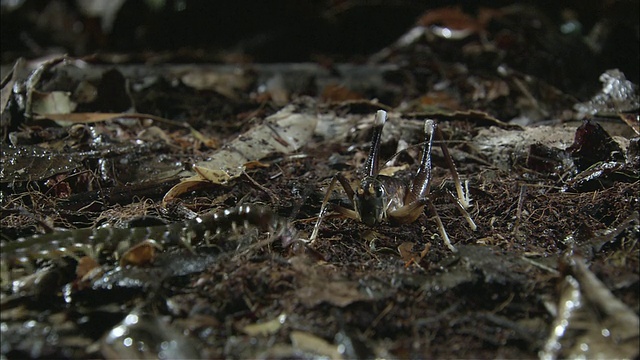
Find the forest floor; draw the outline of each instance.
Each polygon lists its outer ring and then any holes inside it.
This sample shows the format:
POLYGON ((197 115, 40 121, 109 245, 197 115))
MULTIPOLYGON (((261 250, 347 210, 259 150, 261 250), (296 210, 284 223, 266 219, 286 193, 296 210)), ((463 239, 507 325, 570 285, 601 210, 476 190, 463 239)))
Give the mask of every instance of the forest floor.
MULTIPOLYGON (((19 61, 3 69, 1 178, 2 230, 2 354, 8 358, 28 357, 169 358, 473 358, 638 357, 640 196, 638 90, 620 71, 610 70, 584 80, 568 69, 577 58, 561 58, 564 67, 543 66, 571 41, 558 35, 541 50, 535 36, 511 22, 523 13, 498 16, 488 34, 472 34, 461 40, 446 39, 427 26, 420 36, 395 43, 360 63, 237 63, 233 64, 115 63, 111 57, 59 57, 40 62, 19 61), (380 172, 408 183, 414 180, 424 145, 424 121, 432 118, 445 137, 434 142, 429 198, 437 212, 428 208, 413 222, 395 227, 387 223, 371 227, 328 211, 314 242, 308 242, 333 176, 340 172, 355 189, 370 150, 375 112, 385 110, 390 116, 381 133, 380 172), (173 223, 193 225, 189 220, 214 211, 222 214, 214 224, 221 228, 238 227, 187 246, 151 232, 173 223), (471 202, 467 210, 477 228, 473 229, 456 204, 456 186, 440 145, 446 145, 471 202), (241 206, 265 212, 256 217, 223 213, 241 206), (445 245, 437 216, 456 250, 445 245), (526 56, 542 67, 524 66, 526 56), (502 48, 508 32, 511 48, 502 48), (279 219, 274 226, 263 226, 272 219, 279 219)), ((353 210, 353 202, 338 184, 327 201, 353 210)))

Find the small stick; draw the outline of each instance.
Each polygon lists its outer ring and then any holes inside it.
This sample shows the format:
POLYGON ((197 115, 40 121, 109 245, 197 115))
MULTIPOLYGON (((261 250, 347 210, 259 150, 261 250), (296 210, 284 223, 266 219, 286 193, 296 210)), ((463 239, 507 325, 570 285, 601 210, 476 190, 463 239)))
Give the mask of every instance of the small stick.
POLYGON ((521 221, 522 209, 526 192, 526 187, 525 185, 521 185, 521 187, 518 202, 516 214, 516 223, 513 230, 513 234, 516 234, 520 225, 521 221))

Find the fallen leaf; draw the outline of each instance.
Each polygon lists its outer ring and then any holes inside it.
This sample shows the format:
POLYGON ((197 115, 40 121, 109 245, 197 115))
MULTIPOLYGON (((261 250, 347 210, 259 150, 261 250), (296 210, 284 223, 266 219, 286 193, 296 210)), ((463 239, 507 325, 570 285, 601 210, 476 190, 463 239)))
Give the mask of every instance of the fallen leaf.
POLYGON ((213 154, 209 160, 198 162, 193 166, 194 174, 182 180, 192 184, 185 186, 181 182, 168 191, 162 202, 166 202, 192 189, 194 183, 203 182, 218 184, 224 184, 241 175, 245 170, 245 164, 255 165, 256 162, 270 154, 277 153, 286 154, 296 151, 306 143, 312 136, 317 123, 317 117, 306 113, 295 113, 295 105, 290 105, 265 119, 264 123, 251 129, 224 146, 213 154))
POLYGON ((406 263, 408 263, 413 260, 413 257, 414 253, 412 249, 415 243, 411 242, 404 242, 398 246, 398 250, 400 255, 402 259, 406 263))
POLYGON ((247 73, 241 70, 223 73, 210 70, 200 70, 196 69, 188 72, 181 77, 181 81, 188 86, 198 90, 213 90, 226 97, 232 99, 237 99, 240 93, 245 91, 252 84, 253 78, 247 73))
POLYGON ((405 263, 405 267, 409 266, 413 263, 419 263, 430 250, 431 244, 427 243, 422 251, 418 252, 414 251, 413 248, 415 244, 412 242, 404 242, 398 246, 398 251, 402 259, 405 263))
POLYGON ((33 113, 60 114, 68 114, 74 111, 77 105, 77 104, 70 99, 72 93, 60 91, 54 91, 46 93, 37 91, 32 92, 32 109, 33 113))
POLYGON ((317 336, 307 332, 298 331, 294 331, 289 335, 293 346, 301 350, 328 357, 332 359, 343 359, 342 354, 338 351, 338 347, 317 336))
POLYGON ((162 200, 164 204, 171 201, 180 195, 191 191, 195 191, 212 185, 212 182, 207 181, 203 180, 199 177, 193 177, 195 178, 186 179, 172 187, 164 196, 162 200))
POLYGON ((381 291, 361 291, 360 289, 366 282, 353 281, 342 277, 334 271, 332 267, 324 265, 308 263, 308 258, 302 257, 294 257, 290 261, 297 273, 301 274, 299 281, 301 285, 296 292, 296 296, 305 306, 312 307, 325 302, 340 307, 344 307, 358 301, 367 301, 376 300, 383 297, 388 296, 389 292, 385 289, 381 291))
POLYGON ((261 323, 251 324, 246 326, 242 328, 242 331, 251 336, 265 336, 273 334, 277 332, 282 326, 286 322, 287 315, 283 313, 277 317, 271 320, 261 323))
POLYGON ((379 175, 389 176, 393 176, 396 172, 408 169, 409 168, 408 164, 402 164, 404 165, 396 166, 392 166, 386 167, 382 169, 379 171, 379 175))

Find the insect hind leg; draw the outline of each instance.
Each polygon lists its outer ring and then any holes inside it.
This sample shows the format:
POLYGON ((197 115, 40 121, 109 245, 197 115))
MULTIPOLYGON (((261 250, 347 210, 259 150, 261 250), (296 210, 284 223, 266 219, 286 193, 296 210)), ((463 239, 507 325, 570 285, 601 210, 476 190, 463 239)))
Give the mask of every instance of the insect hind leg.
POLYGON ((414 199, 426 199, 429 193, 431 178, 432 162, 431 157, 433 138, 436 127, 435 122, 430 119, 425 121, 424 129, 425 137, 425 143, 419 168, 417 173, 412 182, 410 192, 414 199))
POLYGON ((333 205, 328 202, 332 192, 338 182, 342 186, 350 202, 354 205, 353 203, 354 191, 346 178, 340 174, 336 174, 333 178, 327 190, 321 206, 321 209, 316 223, 308 243, 312 244, 316 239, 318 235, 319 229, 328 207, 346 217, 357 219, 359 218, 356 211, 333 205))
POLYGON ((425 144, 419 169, 412 183, 411 192, 415 198, 420 199, 428 197, 430 187, 432 163, 431 159, 432 145, 434 137, 440 142, 440 147, 443 153, 444 159, 451 174, 457 194, 457 200, 464 209, 468 209, 471 205, 471 201, 468 190, 464 190, 455 164, 445 143, 444 136, 434 120, 427 119, 424 126, 425 140, 425 144))
POLYGON ((379 157, 381 142, 381 136, 384 125, 387 119, 387 112, 383 110, 378 110, 376 114, 374 119, 373 134, 372 138, 371 145, 368 157, 364 166, 363 172, 365 176, 374 176, 378 174, 379 170, 379 157))
POLYGON ((452 244, 450 239, 447 233, 443 223, 437 212, 436 208, 430 200, 427 200, 427 204, 434 215, 434 218, 437 224, 441 237, 442 237, 445 244, 452 252, 457 253, 458 251, 456 247, 452 244))

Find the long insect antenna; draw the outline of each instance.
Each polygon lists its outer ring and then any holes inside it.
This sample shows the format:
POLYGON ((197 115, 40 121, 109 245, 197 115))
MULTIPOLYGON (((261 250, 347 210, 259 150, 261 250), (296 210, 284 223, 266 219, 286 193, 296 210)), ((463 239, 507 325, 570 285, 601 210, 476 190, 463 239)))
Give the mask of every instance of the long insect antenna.
POLYGON ((381 138, 382 131, 384 124, 387 119, 387 112, 383 110, 378 110, 375 116, 374 123, 373 131, 373 135, 369 155, 364 168, 364 176, 374 176, 378 174, 379 168, 379 157, 381 138))

